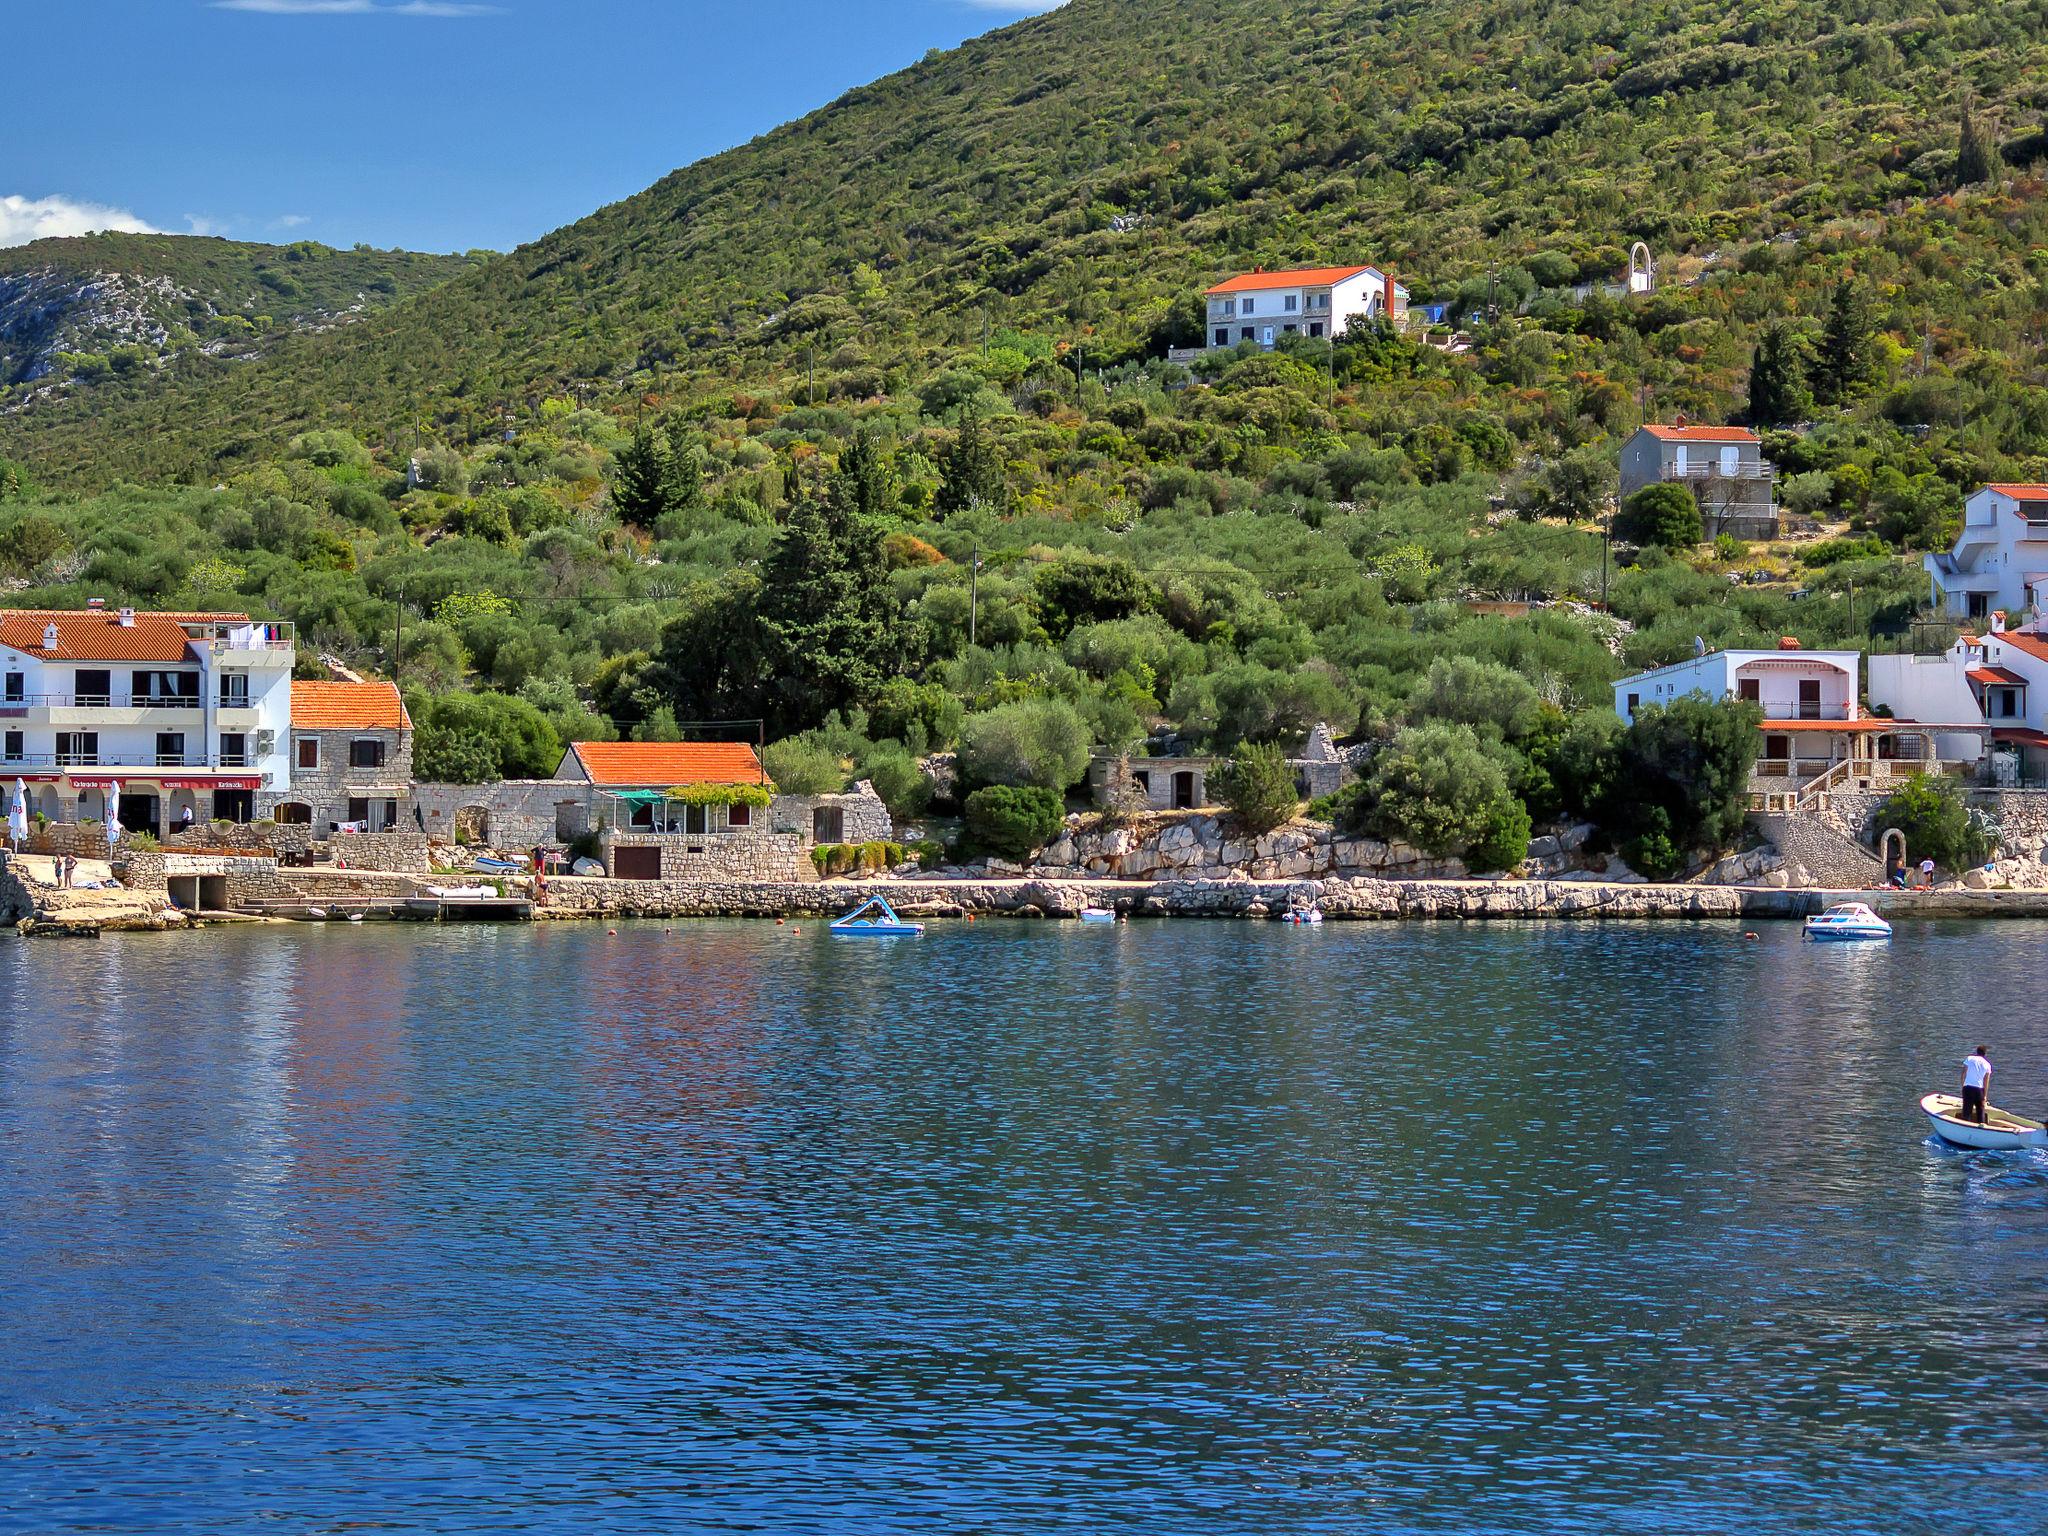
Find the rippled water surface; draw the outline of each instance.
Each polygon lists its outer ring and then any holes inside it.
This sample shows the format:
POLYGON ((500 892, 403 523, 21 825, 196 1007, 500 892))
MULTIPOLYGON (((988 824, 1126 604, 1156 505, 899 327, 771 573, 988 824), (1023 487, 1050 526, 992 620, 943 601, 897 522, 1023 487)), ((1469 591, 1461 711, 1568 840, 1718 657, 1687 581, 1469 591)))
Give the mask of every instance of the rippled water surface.
POLYGON ((1729 925, 1276 925, 945 924, 917 942, 833 941, 814 925, 232 930, 68 944, 0 940, 0 1531, 1521 1532, 2038 1532, 2048 1525, 2048 1158, 1951 1154, 1926 1141, 1912 1102, 1984 1039, 2014 1107, 2048 1106, 2048 924, 1912 926, 1888 949, 1802 947, 1789 924, 1747 942, 1729 925))

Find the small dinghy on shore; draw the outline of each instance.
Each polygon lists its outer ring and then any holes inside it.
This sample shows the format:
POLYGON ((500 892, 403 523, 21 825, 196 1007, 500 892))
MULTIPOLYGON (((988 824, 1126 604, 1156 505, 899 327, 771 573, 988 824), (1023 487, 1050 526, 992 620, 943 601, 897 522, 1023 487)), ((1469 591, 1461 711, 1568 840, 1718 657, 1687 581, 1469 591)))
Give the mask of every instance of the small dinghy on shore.
POLYGON ((1931 1092, 1918 1102, 1938 1138, 1957 1146, 1981 1150, 2012 1150, 2048 1146, 2048 1125, 1987 1106, 1985 1125, 1961 1118, 1961 1101, 1958 1095, 1931 1092))
POLYGON ((1809 918, 1804 925, 1805 937, 1811 940, 1837 942, 1888 940, 1892 935, 1892 926, 1864 903, 1850 902, 1830 906, 1821 915, 1809 918))
POLYGON ((1280 920, 1287 923, 1301 925, 1317 925, 1323 922, 1323 914, 1317 906, 1306 906, 1292 907, 1279 915, 1280 920))
POLYGON ((925 927, 920 923, 906 922, 898 916, 885 898, 878 894, 830 924, 830 931, 835 934, 849 936, 901 937, 921 935, 925 927))

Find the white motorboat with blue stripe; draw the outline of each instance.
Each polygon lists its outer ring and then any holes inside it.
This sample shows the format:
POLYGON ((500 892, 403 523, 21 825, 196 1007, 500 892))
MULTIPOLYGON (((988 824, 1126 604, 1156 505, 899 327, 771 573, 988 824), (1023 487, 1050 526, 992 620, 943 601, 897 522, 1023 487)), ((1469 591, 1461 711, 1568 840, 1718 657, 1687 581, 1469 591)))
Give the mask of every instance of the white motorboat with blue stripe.
POLYGON ((1892 935, 1892 926, 1864 903, 1849 902, 1831 905, 1820 915, 1807 919, 1804 928, 1806 938, 1819 941, 1868 941, 1889 939, 1892 935))

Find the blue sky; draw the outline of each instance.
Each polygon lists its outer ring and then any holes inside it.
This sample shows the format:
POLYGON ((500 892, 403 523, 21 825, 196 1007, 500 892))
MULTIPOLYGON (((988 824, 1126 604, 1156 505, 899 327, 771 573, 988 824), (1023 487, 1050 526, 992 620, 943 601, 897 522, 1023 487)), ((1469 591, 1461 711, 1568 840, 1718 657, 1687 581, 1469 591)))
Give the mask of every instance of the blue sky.
POLYGON ((0 141, 0 245, 98 227, 147 228, 258 240, 313 239, 430 250, 506 249, 637 191, 679 166, 747 139, 938 48, 1051 6, 1053 0, 417 0, 18 0, 5 7, 9 94, 0 141))

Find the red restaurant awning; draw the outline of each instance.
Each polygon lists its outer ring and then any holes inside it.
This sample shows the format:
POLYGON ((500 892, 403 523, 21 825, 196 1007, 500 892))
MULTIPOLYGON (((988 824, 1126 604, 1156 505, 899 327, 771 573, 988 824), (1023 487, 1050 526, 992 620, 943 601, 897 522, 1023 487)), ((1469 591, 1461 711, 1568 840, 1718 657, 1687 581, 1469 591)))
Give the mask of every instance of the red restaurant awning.
POLYGON ((160 782, 165 789, 207 789, 257 790, 262 788, 262 779, 258 777, 167 778, 152 781, 160 782))

